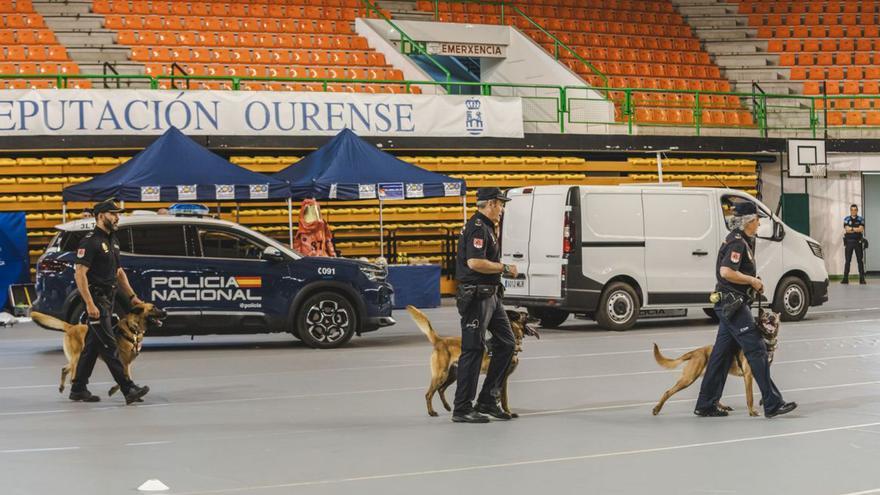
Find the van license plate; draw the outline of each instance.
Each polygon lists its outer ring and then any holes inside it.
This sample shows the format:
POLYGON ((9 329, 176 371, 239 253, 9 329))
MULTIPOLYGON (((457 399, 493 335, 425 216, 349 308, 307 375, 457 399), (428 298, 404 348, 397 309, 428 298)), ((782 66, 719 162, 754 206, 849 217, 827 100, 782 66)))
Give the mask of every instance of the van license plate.
POLYGON ((505 289, 511 289, 524 288, 525 283, 525 279, 503 279, 505 289))

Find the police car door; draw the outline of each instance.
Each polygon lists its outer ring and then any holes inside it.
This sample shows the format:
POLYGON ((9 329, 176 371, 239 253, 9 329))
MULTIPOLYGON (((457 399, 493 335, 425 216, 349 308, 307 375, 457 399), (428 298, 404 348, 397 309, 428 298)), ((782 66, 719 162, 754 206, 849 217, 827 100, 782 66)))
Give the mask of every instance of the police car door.
MULTIPOLYGON (((165 223, 163 224, 138 224, 120 230, 121 263, 125 270, 133 289, 144 301, 151 302, 168 312, 170 316, 198 315, 201 308, 199 301, 186 297, 181 297, 185 282, 193 272, 186 243, 185 226, 181 223, 165 223)), ((170 318, 165 323, 170 327, 185 324, 181 319, 170 318)))
POLYGON ((245 332, 249 328, 264 330, 268 327, 275 327, 278 322, 286 318, 290 305, 290 295, 281 289, 280 284, 288 272, 286 263, 261 259, 265 245, 245 232, 228 227, 205 224, 193 224, 190 231, 195 247, 200 256, 192 259, 199 268, 200 276, 200 297, 202 305, 202 320, 217 333, 228 332, 232 333, 245 332))

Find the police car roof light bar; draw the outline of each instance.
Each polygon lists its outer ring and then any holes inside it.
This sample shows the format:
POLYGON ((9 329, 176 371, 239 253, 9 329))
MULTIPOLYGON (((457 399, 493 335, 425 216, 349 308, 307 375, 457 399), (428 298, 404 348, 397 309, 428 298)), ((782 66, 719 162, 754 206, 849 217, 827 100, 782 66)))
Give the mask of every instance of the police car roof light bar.
POLYGON ((168 209, 169 214, 176 216, 185 216, 202 217, 207 216, 211 213, 207 206, 201 204, 181 203, 171 205, 168 209))

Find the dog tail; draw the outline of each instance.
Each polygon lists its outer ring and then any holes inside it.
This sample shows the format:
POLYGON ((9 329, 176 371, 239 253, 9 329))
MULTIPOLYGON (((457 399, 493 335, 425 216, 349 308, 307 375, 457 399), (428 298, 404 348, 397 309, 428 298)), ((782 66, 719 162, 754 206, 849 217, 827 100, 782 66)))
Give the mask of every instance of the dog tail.
POLYGON ((36 311, 32 311, 30 316, 35 323, 42 327, 47 329, 64 331, 65 322, 59 319, 36 311))
POLYGON ((653 347, 654 358, 657 363, 664 368, 671 369, 675 368, 685 361, 690 360, 694 352, 693 350, 677 358, 673 359, 668 358, 662 355, 656 342, 653 347))
POLYGON ((432 345, 437 343, 439 339, 428 318, 425 314, 413 306, 409 305, 406 308, 419 328, 426 336, 432 345))

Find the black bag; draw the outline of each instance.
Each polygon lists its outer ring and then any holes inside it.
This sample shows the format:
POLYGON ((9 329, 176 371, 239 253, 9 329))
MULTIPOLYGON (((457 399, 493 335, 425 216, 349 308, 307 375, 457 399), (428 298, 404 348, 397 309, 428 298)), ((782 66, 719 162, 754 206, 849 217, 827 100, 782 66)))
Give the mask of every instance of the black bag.
POLYGON ((869 246, 869 243, 867 239, 863 237, 860 242, 861 242, 861 246, 863 250, 867 250, 869 246))

